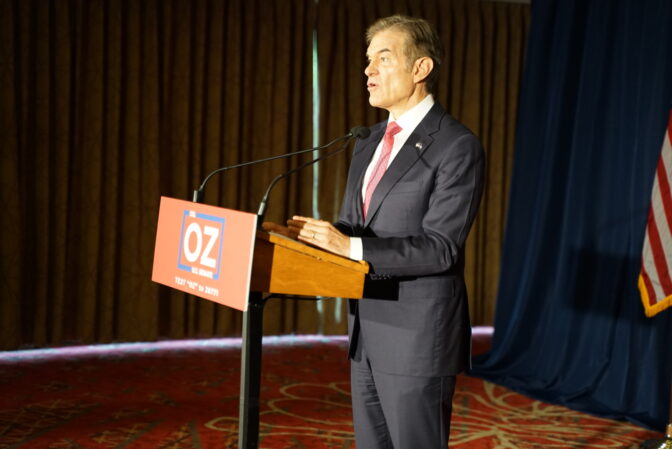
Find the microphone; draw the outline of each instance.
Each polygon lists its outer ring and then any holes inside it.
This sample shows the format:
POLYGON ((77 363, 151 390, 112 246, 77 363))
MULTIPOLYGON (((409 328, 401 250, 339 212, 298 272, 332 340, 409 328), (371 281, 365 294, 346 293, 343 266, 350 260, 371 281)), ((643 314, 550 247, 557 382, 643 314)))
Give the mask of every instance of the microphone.
POLYGON ((257 215, 258 217, 257 224, 260 229, 267 209, 268 198, 272 189, 278 181, 306 167, 328 158, 343 151, 349 144, 352 138, 366 139, 370 134, 370 129, 366 127, 357 126, 352 128, 348 135, 347 140, 341 147, 322 156, 318 157, 275 177, 269 185, 260 203, 257 215))
POLYGON ((358 137, 366 130, 366 137, 370 132, 368 128, 356 126, 346 135, 339 137, 324 145, 298 151, 270 157, 262 159, 245 162, 229 166, 222 167, 215 170, 208 174, 201 184, 199 188, 193 191, 192 202, 201 203, 203 202, 204 190, 206 184, 215 174, 232 169, 265 162, 271 161, 276 159, 285 158, 327 148, 337 142, 346 139, 352 138, 353 136, 358 137))
POLYGON ((370 134, 371 133, 370 128, 362 126, 356 126, 351 129, 350 133, 349 133, 351 137, 362 139, 368 138, 370 134))

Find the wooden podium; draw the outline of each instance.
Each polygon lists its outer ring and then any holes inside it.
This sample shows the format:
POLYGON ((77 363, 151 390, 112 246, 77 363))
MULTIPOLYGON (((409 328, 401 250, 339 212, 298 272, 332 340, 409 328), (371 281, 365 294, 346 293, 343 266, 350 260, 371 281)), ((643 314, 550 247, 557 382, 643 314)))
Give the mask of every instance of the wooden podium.
POLYGON ((239 430, 239 449, 257 449, 259 437, 259 398, 261 375, 261 360, 264 304, 270 297, 280 295, 362 298, 365 276, 369 268, 366 262, 349 260, 285 237, 257 230, 257 216, 253 214, 170 198, 162 197, 159 211, 152 280, 167 286, 243 311, 239 430))
POLYGON ((275 234, 257 231, 254 253, 251 283, 248 308, 243 317, 239 429, 239 449, 257 449, 259 437, 259 397, 261 377, 261 359, 264 299, 262 293, 293 295, 355 298, 359 299, 363 296, 364 278, 369 269, 367 263, 353 261, 275 234))
POLYGON ((257 231, 252 271, 251 291, 293 295, 361 298, 363 293, 364 277, 368 270, 368 264, 363 261, 354 261, 316 248, 277 234, 270 234, 264 231, 257 231))

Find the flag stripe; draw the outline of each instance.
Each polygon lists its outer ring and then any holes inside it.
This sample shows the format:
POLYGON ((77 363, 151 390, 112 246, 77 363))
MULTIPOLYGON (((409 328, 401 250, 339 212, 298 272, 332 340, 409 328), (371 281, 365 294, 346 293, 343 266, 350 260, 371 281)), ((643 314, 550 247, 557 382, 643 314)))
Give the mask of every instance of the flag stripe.
MULTIPOLYGON (((670 191, 669 176, 666 166, 668 167, 672 167, 672 151, 670 151, 670 143, 668 140, 667 145, 664 145, 660 160, 658 164, 656 176, 657 176, 658 192, 660 196, 661 204, 666 220, 666 226, 668 231, 672 225, 672 196, 670 191)), ((656 210, 654 207, 654 212, 657 216, 656 219, 660 222, 660 209, 656 210)))
POLYGON ((655 265, 654 254, 652 250, 648 233, 647 234, 644 246, 642 260, 643 258, 642 274, 644 274, 648 280, 650 288, 647 302, 650 301, 655 302, 656 298, 659 298, 665 296, 659 281, 659 277, 657 275, 657 270, 655 265))
POLYGON ((649 220, 647 230, 649 237, 649 241, 651 246, 656 273, 665 295, 672 291, 672 281, 670 278, 669 268, 665 256, 665 250, 662 244, 656 220, 654 218, 649 220))
MULTIPOLYGON (((656 253, 656 258, 664 258, 667 264, 666 274, 669 278, 672 274, 669 269, 672 268, 672 237, 671 233, 672 219, 672 200, 670 197, 670 179, 669 175, 672 168, 672 148, 669 137, 669 125, 668 129, 664 136, 660 160, 657 168, 656 179, 658 188, 653 194, 656 203, 653 208, 654 214, 654 218, 663 249, 661 253, 656 253)), ((667 296, 672 294, 672 285, 663 284, 664 289, 663 296, 667 296)))
MULTIPOLYGON (((664 143, 656 173, 656 177, 655 188, 652 194, 652 208, 657 231, 661 242, 662 251, 655 253, 656 258, 665 259, 667 267, 667 275, 672 277, 672 273, 668 270, 672 267, 672 236, 670 226, 672 223, 672 200, 670 197, 670 192, 669 171, 666 167, 672 167, 672 152, 668 141, 665 137, 664 143)), ((672 294, 672 284, 663 284, 665 296, 672 294)))
MULTIPOLYGON (((655 270, 659 271, 665 269, 668 276, 672 276, 668 270, 672 265, 671 252, 664 249, 672 248, 672 237, 666 216, 663 210, 665 206, 660 195, 659 178, 657 178, 654 184, 654 190, 651 207, 649 213, 648 226, 655 225, 655 235, 649 235, 649 242, 650 246, 649 250, 650 260, 654 263, 647 266, 647 270, 651 275, 654 265, 656 266, 655 270), (664 261, 665 266, 661 268, 661 260, 664 261)), ((655 277, 661 281, 661 285, 662 291, 660 291, 658 297, 672 292, 672 279, 668 285, 662 275, 658 274, 655 277)))

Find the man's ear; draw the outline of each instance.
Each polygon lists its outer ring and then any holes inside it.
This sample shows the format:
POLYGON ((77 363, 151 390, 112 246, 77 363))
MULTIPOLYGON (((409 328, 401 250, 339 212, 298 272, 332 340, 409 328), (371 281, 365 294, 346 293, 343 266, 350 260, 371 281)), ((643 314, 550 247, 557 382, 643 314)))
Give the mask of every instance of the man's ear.
POLYGON ((414 64, 414 70, 413 72, 414 82, 418 83, 426 79, 429 74, 433 69, 434 64, 432 58, 425 56, 417 59, 414 64))

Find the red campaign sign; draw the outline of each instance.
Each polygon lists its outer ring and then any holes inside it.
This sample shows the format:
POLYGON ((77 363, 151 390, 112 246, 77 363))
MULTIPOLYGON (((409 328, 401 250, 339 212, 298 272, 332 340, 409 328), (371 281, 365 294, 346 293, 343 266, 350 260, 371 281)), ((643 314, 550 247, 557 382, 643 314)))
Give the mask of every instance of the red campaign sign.
POLYGON ((160 207, 155 249, 152 281, 243 311, 247 309, 257 216, 253 214, 170 198, 162 196, 160 207))

